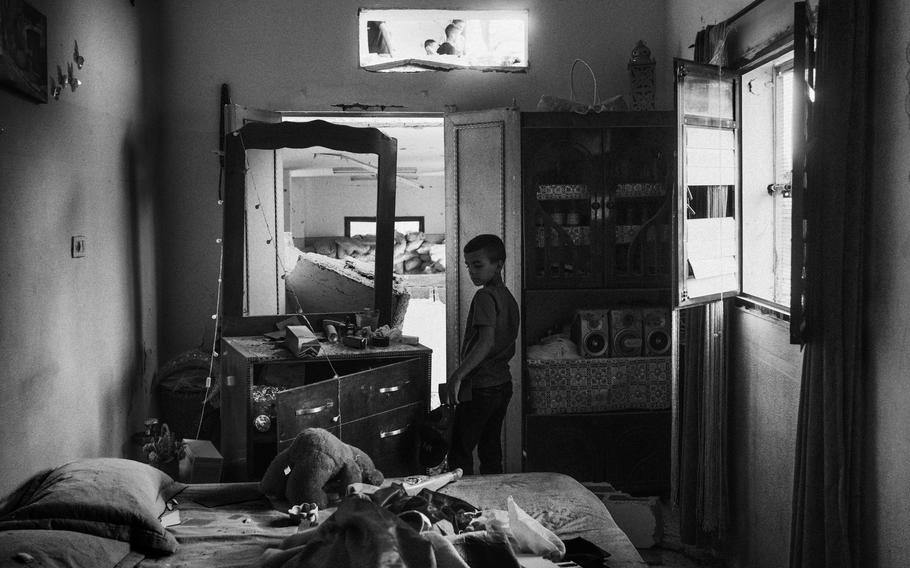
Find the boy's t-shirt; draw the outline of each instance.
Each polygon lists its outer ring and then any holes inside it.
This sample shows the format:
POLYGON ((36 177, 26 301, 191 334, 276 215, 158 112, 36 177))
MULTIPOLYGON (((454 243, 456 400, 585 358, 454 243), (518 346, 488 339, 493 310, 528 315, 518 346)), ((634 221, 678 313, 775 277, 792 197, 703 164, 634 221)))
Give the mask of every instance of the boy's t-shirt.
POLYGON ((519 330, 519 309, 516 301, 505 285, 481 287, 475 294, 470 306, 466 324, 465 336, 462 346, 462 358, 479 336, 478 327, 489 326, 494 327, 494 342, 490 352, 484 360, 470 373, 465 382, 469 382, 472 388, 492 387, 511 381, 509 362, 515 352, 515 343, 519 330))

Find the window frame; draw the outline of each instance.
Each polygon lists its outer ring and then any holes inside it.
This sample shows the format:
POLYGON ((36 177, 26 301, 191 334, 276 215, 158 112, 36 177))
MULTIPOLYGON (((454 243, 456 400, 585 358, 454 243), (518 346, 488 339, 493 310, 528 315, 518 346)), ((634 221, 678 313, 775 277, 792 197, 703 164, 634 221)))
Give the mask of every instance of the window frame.
MULTIPOLYGON (((735 72, 740 78, 744 75, 783 57, 788 54, 793 54, 793 58, 780 66, 788 67, 796 72, 795 55, 795 42, 793 34, 782 39, 747 63, 736 68, 735 72)), ((788 300, 790 305, 782 304, 766 298, 745 292, 743 284, 744 272, 740 268, 740 291, 737 295, 737 303, 758 310, 767 315, 786 321, 790 321, 792 298, 788 300)), ((738 80, 737 104, 737 116, 742 117, 742 102, 744 82, 738 80)), ((743 246, 744 240, 742 227, 744 215, 741 210, 738 222, 740 238, 739 256, 741 264, 743 257, 743 246)), ((741 175, 743 158, 742 145, 742 130, 739 128, 737 140, 741 175)), ((796 270, 792 255, 790 261, 791 282, 794 277, 796 270)), ((740 178, 739 191, 742 191, 742 182, 740 178)), ((777 110, 777 100, 774 104, 775 113, 777 110)), ((791 145, 791 155, 795 151, 791 145)), ((796 115, 794 111, 794 129, 796 115)), ((791 173, 794 166, 791 161, 791 173)), ((777 171, 774 175, 776 184, 777 171)), ((791 229, 791 241, 793 237, 791 229)))
MULTIPOLYGON (((351 232, 351 222, 376 222, 376 216, 344 216, 344 236, 348 238, 352 237, 351 232)), ((425 216, 395 216, 393 222, 393 227, 399 222, 418 222, 420 232, 424 232, 425 228, 425 216)), ((398 231, 397 226, 394 231, 398 231)))
POLYGON ((675 308, 686 308, 741 295, 742 258, 735 258, 733 272, 721 272, 702 277, 695 274, 690 278, 691 259, 705 259, 703 246, 693 256, 688 240, 694 222, 703 218, 688 218, 689 187, 706 188, 706 201, 711 209, 720 203, 716 199, 720 188, 732 189, 733 203, 728 205, 728 215, 718 215, 716 210, 705 218, 720 221, 716 245, 736 252, 736 256, 741 256, 740 233, 741 162, 739 117, 741 111, 739 82, 742 77, 736 71, 724 67, 676 58, 674 64, 678 146, 676 204, 674 208, 675 242, 673 280, 675 291, 673 304, 675 308), (697 173, 703 169, 705 155, 726 154, 728 149, 733 152, 733 159, 728 161, 720 159, 713 175, 719 183, 705 183, 705 175, 697 173), (718 134, 717 146, 709 140, 712 130, 718 134), (733 217, 732 230, 721 220, 733 217), (689 144, 690 131, 696 136, 694 145, 689 144), (688 166, 691 151, 694 168, 688 166), (691 183, 693 170, 698 183, 691 183), (729 100, 720 96, 729 95, 729 100))

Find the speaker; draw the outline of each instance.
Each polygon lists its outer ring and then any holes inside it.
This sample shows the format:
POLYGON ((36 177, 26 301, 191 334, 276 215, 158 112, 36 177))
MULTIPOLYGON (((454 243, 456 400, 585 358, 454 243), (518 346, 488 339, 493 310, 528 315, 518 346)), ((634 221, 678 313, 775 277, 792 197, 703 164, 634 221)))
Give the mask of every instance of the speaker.
POLYGON ((604 309, 593 309, 589 310, 576 310, 572 326, 572 339, 578 346, 580 355, 587 358, 607 357, 609 349, 609 311, 604 309))
POLYGON ((669 310, 661 308, 643 308, 643 317, 644 356, 661 356, 669 354, 671 345, 670 315, 669 310))
POLYGON ((641 310, 636 308, 618 308, 610 311, 611 345, 610 349, 612 357, 634 357, 642 355, 643 334, 641 310))

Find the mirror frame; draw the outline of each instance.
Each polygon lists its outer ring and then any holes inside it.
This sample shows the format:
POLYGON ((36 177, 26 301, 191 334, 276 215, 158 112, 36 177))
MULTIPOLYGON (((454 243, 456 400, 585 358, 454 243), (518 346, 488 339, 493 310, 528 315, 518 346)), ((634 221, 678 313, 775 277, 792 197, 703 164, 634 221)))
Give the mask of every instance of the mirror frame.
POLYGON ((295 314, 280 314, 264 316, 247 316, 243 314, 246 173, 247 169, 246 151, 251 149, 266 150, 293 148, 323 147, 339 151, 376 154, 378 158, 376 219, 376 247, 374 277, 374 307, 380 310, 379 325, 389 324, 391 320, 392 300, 394 229, 397 159, 397 140, 372 127, 355 127, 317 120, 309 122, 248 123, 241 128, 225 135, 225 184, 223 218, 222 336, 259 333, 273 329, 270 324, 295 314))

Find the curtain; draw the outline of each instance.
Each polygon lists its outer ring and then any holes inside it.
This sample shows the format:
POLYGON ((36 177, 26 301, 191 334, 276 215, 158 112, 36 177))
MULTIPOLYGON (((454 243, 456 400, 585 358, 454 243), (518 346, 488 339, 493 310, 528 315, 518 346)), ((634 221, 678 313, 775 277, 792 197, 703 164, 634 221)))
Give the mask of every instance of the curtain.
POLYGON ((722 300, 680 311, 680 375, 678 389, 678 430, 675 466, 672 500, 680 515, 680 538, 683 543, 719 550, 727 527, 728 511, 727 460, 726 455, 727 433, 727 371, 726 367, 728 344, 725 332, 727 328, 726 302, 722 300))
POLYGON ((862 348, 863 252, 866 227, 866 193, 869 189, 870 101, 871 6, 868 0, 820 0, 817 13, 816 96, 808 122, 808 149, 805 197, 806 326, 793 493, 790 556, 790 568, 817 567, 859 567, 863 380, 862 348))

